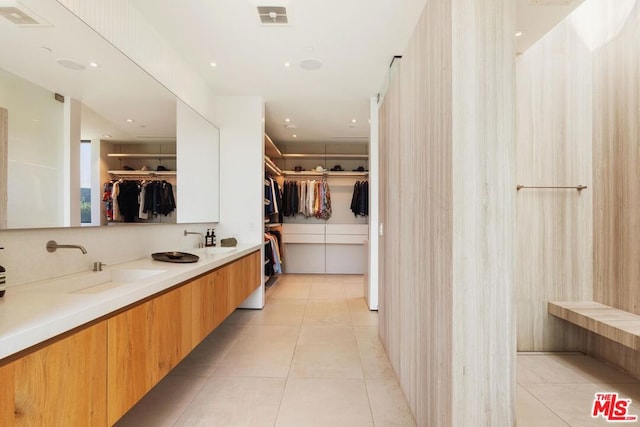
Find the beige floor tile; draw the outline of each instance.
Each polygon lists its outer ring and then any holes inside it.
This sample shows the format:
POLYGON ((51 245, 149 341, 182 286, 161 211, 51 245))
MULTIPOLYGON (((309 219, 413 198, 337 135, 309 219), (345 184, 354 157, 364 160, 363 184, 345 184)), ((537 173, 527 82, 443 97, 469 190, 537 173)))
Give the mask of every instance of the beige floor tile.
POLYGON ((362 283, 352 282, 346 282, 344 283, 345 293, 348 299, 349 298, 353 298, 364 297, 364 288, 362 283))
POLYGON ((210 376, 217 362, 223 358, 241 335, 244 330, 244 325, 224 324, 219 326, 204 340, 179 364, 170 373, 170 375, 193 376, 210 376))
POLYGON ((349 298, 348 301, 349 308, 353 326, 378 326, 378 311, 370 311, 363 297, 359 297, 357 298, 349 298))
POLYGON ((316 275, 298 274, 283 274, 279 280, 283 280, 283 282, 290 283, 288 282, 303 283, 310 283, 317 277, 316 275))
POLYGON ((350 284, 356 284, 362 286, 364 282, 364 276, 362 275, 341 275, 342 279, 345 284, 349 283, 350 284))
POLYGON ((326 282, 328 281, 317 282, 313 281, 311 291, 309 297, 311 299, 337 299, 344 300, 346 296, 344 284, 340 281, 326 282))
POLYGON ((302 325, 298 339, 297 345, 309 345, 313 344, 320 345, 326 344, 329 345, 337 343, 348 345, 356 349, 356 340, 354 328, 352 326, 332 325, 302 325))
POLYGON ((375 425, 377 426, 400 427, 406 427, 415 426, 415 422, 404 395, 395 377, 385 379, 381 378, 370 379, 366 379, 366 386, 375 425))
POLYGON ((290 282, 278 284, 277 287, 270 296, 270 300, 287 299, 300 299, 306 301, 309 297, 312 285, 310 281, 308 282, 290 282))
POLYGON ((351 317, 348 305, 346 301, 337 299, 317 300, 312 300, 310 299, 307 306, 303 323, 305 325, 339 325, 352 326, 351 317))
POLYGON ((590 379, 579 370, 571 369, 562 361, 563 356, 560 354, 544 354, 519 354, 517 357, 517 383, 525 385, 528 384, 543 384, 547 383, 556 384, 585 383, 589 383, 590 379))
POLYGON ((362 367, 365 378, 370 379, 395 379, 396 376, 386 353, 377 333, 377 327, 368 326, 370 327, 354 327, 362 367))
POLYGON ((569 367, 569 368, 595 383, 622 384, 626 383, 637 384, 640 382, 629 375, 619 371, 591 357, 584 355, 563 355, 558 358, 558 361, 569 367))
POLYGON ((291 378, 348 378, 361 379, 363 375, 357 345, 352 327, 334 326, 304 326, 301 330, 293 359, 289 376, 291 378))
MULTIPOLYGON (((559 384, 530 384, 522 387, 528 391, 544 405, 557 415, 564 421, 571 426, 578 426, 583 427, 611 425, 611 423, 601 417, 595 418, 591 416, 595 394, 601 392, 610 392, 616 390, 608 389, 603 389, 602 386, 590 383, 575 384, 559 384)), ((633 406, 630 415, 640 415, 637 408, 633 406)))
POLYGON ((116 426, 120 427, 131 426, 140 427, 173 426, 178 419, 186 409, 190 403, 206 383, 206 377, 191 377, 171 376, 166 377, 159 383, 139 402, 126 414, 120 419, 116 426))
POLYGON ((277 427, 316 427, 357 427, 374 426, 366 390, 364 380, 334 379, 300 379, 290 378, 287 382, 276 424, 277 427))
POLYGON ((559 417, 521 386, 517 387, 517 398, 516 402, 517 406, 517 427, 567 427, 568 425, 559 417))
POLYGON ((303 320, 306 307, 306 300, 288 299, 274 299, 265 305, 264 309, 257 312, 252 320, 254 324, 274 325, 295 326, 301 325, 303 320))
POLYGON ((216 365, 212 376, 239 376, 272 377, 283 378, 288 375, 299 331, 299 327, 260 325, 253 325, 241 336, 227 353, 216 365))
POLYGON ((258 310, 246 309, 237 309, 227 317, 222 324, 225 325, 248 325, 253 319, 258 310))
POLYGON ((221 426, 246 427, 273 426, 277 415, 285 384, 285 379, 261 378, 220 378, 212 377, 193 400, 175 426, 195 427, 199 426, 214 427, 221 426))

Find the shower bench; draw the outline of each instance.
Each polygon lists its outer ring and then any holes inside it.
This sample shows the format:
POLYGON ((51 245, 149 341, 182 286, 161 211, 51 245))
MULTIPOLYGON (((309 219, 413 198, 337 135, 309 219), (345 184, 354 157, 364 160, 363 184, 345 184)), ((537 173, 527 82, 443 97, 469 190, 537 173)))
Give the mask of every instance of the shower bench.
POLYGON ((549 301, 547 309, 549 313, 568 322, 572 323, 625 346, 636 350, 640 350, 640 315, 638 315, 593 301, 569 301, 553 302, 549 301))

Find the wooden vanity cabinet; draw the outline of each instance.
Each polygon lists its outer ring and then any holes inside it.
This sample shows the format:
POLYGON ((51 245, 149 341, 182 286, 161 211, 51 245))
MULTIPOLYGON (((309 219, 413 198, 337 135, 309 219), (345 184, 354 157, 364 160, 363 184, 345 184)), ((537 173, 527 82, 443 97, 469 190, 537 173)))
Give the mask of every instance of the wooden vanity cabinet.
POLYGON ((108 421, 111 426, 133 406, 226 318, 243 301, 260 285, 259 252, 255 252, 181 285, 167 292, 126 310, 108 319, 108 421), (242 289, 233 292, 234 298, 229 297, 232 289, 242 289), (257 272, 245 271, 257 267, 257 272))
POLYGON ((260 285, 260 252, 258 251, 115 313, 97 321, 44 343, 16 358, 9 358, 0 364, 0 426, 110 426, 114 424, 208 335, 243 301, 260 285))
POLYGON ((191 351, 191 287, 187 285, 175 289, 133 307, 108 319, 108 384, 107 389, 108 425, 112 425, 152 388, 191 351))
POLYGON ((107 411, 105 398, 107 366, 106 342, 107 332, 106 322, 100 322, 58 340, 0 367, 0 382, 2 389, 0 400, 0 426, 105 426, 107 421, 107 411))

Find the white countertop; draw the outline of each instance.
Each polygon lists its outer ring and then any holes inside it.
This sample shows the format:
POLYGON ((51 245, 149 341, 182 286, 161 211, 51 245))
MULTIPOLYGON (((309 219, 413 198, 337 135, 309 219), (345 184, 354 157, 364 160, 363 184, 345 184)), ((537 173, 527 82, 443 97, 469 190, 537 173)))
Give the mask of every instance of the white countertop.
MULTIPOLYGON (((112 266, 105 267, 105 271, 126 269, 131 270, 156 270, 157 274, 97 293, 63 293, 58 285, 67 279, 71 281, 85 278, 90 279, 90 274, 101 274, 88 271, 49 280, 8 288, 4 297, 0 299, 0 360, 6 357, 82 325, 183 282, 240 258, 261 248, 259 245, 239 245, 231 251, 219 253, 206 253, 209 248, 184 250, 200 257, 196 263, 168 263, 154 260, 150 257, 112 266)), ((212 249, 222 251, 228 248, 212 249)))

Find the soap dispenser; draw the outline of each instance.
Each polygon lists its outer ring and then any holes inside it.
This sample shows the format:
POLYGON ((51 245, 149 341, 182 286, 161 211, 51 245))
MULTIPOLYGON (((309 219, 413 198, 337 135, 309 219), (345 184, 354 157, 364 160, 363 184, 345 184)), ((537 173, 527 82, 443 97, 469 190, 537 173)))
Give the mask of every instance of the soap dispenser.
POLYGON ((207 232, 205 236, 205 246, 208 247, 213 246, 213 240, 212 236, 211 231, 210 229, 207 229, 207 232))
MULTIPOLYGON (((6 289, 6 269, 2 266, 0 264, 0 298, 4 296, 6 289)), ((5 248, 1 247, 0 246, 0 250, 5 248)))
POLYGON ((211 236, 212 240, 212 246, 216 246, 217 244, 217 239, 215 233, 215 227, 214 229, 213 227, 211 236))

